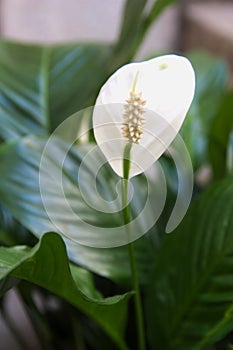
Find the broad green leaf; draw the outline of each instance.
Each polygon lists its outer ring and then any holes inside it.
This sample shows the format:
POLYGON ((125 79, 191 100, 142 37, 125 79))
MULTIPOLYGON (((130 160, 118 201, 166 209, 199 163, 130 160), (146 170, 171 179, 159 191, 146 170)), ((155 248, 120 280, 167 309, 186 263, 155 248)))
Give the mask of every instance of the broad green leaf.
POLYGON ((182 223, 174 232, 167 236, 155 259, 155 265, 148 284, 146 300, 146 316, 151 349, 166 350, 206 350, 217 341, 233 330, 233 176, 224 181, 215 185, 204 194, 199 196, 192 204, 188 213, 182 223))
POLYGON ((112 67, 117 66, 125 61, 128 62, 132 59, 139 45, 141 40, 140 36, 145 34, 142 27, 143 10, 148 0, 138 0, 135 7, 135 0, 128 0, 125 2, 124 13, 121 19, 123 19, 119 36, 118 41, 114 49, 113 54, 113 60, 112 67))
POLYGON ((228 142, 230 142, 230 134, 233 129, 233 91, 232 91, 225 95, 220 108, 213 122, 211 130, 209 148, 210 159, 213 170, 214 175, 216 179, 220 179, 226 174, 227 170, 227 160, 228 142))
POLYGON ((196 52, 189 55, 189 56, 194 68, 196 76, 196 90, 194 99, 183 126, 181 130, 181 134, 189 151, 195 169, 202 165, 208 161, 208 144, 210 136, 211 128, 214 119, 217 114, 225 92, 228 78, 228 70, 225 62, 215 58, 205 53, 200 53, 196 52))
MULTIPOLYGON (((101 249, 88 247, 75 244, 72 245, 72 242, 68 242, 68 248, 71 260, 96 273, 97 274, 110 279, 125 286, 130 287, 131 283, 131 270, 129 262, 129 258, 128 247, 124 246, 115 248, 109 248, 101 249)), ((152 267, 152 262, 156 254, 157 250, 153 243, 153 241, 149 234, 138 240, 134 243, 136 254, 135 253, 139 278, 141 284, 145 284, 152 267)))
POLYGON ((19 244, 26 244, 31 245, 36 243, 36 238, 33 237, 18 221, 13 218, 11 213, 10 212, 0 201, 0 245, 5 245, 9 246, 19 244))
MULTIPOLYGON (((39 169, 41 156, 46 140, 34 137, 28 137, 9 144, 3 144, 0 149, 0 170, 1 174, 0 195, 1 200, 17 220, 38 237, 45 232, 52 231, 59 232, 58 227, 52 223, 42 203, 39 181, 39 169)), ((129 284, 130 280, 130 268, 127 247, 104 249, 85 247, 65 238, 71 260, 103 276, 129 284)), ((117 214, 101 213, 91 208, 85 202, 80 194, 76 175, 82 159, 80 154, 75 148, 67 158, 64 164, 62 175, 63 187, 67 199, 72 205, 72 209, 87 221, 96 226, 110 227, 122 224, 122 215, 117 214)), ((66 213, 67 203, 62 193, 57 190, 60 177, 60 163, 66 144, 62 141, 57 140, 48 157, 49 170, 46 179, 47 194, 50 202, 54 204, 54 213, 59 227, 64 227, 64 234, 69 234, 69 229, 78 230, 83 233, 85 228, 81 223, 77 226, 72 215, 66 213), (63 226, 69 223, 68 228, 63 226)), ((149 235, 136 242, 136 253, 141 283, 146 281, 148 271, 152 268, 150 262, 154 255, 154 247, 149 235)), ((104 198, 109 200, 114 199, 116 183, 113 172, 103 172, 99 176, 98 186, 104 198)), ((86 165, 85 185, 90 192, 92 201, 96 202, 93 179, 90 175, 95 171, 95 167, 92 163, 86 165)), ((140 206, 143 205, 146 192, 140 181, 138 194, 133 202, 135 211, 140 211, 140 206)))
POLYGON ((68 116, 94 103, 94 101, 99 89, 106 78, 105 66, 108 61, 110 50, 108 46, 93 44, 74 44, 54 46, 48 46, 30 45, 1 41, 0 46, 0 118, 1 127, 0 136, 4 140, 12 139, 29 134, 48 134, 68 116))
POLYGON ((149 13, 146 19, 146 21, 147 27, 150 23, 151 25, 167 7, 177 3, 180 0, 155 0, 152 5, 149 13))
MULTIPOLYGON (((54 233, 48 233, 43 236, 38 244, 33 248, 22 246, 7 248, 0 247, 0 278, 2 279, 7 276, 13 276, 33 283, 45 288, 66 300, 79 309, 98 323, 119 347, 121 349, 127 349, 123 339, 123 335, 127 316, 127 304, 130 294, 120 295, 105 299, 94 299, 84 294, 79 287, 79 279, 77 274, 74 281, 70 271, 68 259, 66 253, 65 246, 60 236, 54 233)), ((81 286, 83 286, 83 275, 81 278, 81 286)))
POLYGON ((137 0, 137 4, 134 0, 126 0, 123 15, 122 17, 123 19, 119 36, 118 41, 115 46, 113 50, 111 61, 111 68, 114 70, 121 65, 129 62, 133 59, 136 54, 146 35, 151 26, 154 22, 165 9, 170 5, 177 3, 180 0, 137 0))
POLYGON ((88 271, 73 264, 70 264, 70 271, 73 279, 78 286, 82 293, 89 297, 93 299, 101 299, 102 297, 101 295, 95 287, 93 279, 93 275, 88 271))

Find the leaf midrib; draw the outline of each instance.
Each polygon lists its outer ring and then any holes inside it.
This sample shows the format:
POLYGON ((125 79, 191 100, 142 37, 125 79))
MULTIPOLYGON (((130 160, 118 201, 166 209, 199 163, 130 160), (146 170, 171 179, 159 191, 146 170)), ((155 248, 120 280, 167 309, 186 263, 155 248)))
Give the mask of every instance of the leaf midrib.
MULTIPOLYGON (((191 295, 190 293, 186 296, 186 300, 185 301, 182 305, 179 312, 175 313, 179 316, 175 318, 173 322, 173 325, 168 333, 168 337, 173 340, 173 343, 177 338, 178 340, 178 335, 177 328, 178 330, 180 323, 181 325, 181 321, 187 313, 187 311, 193 304, 196 299, 197 295, 201 294, 199 293, 198 293, 202 288, 204 284, 206 284, 207 277, 211 275, 211 272, 213 272, 219 264, 221 261, 226 255, 229 248, 229 247, 227 244, 224 249, 217 255, 214 256, 215 259, 212 259, 210 264, 209 266, 201 276, 199 275, 200 278, 196 280, 196 284, 192 286, 191 291, 191 295)), ((225 235, 227 235, 230 229, 230 225, 228 224, 227 230, 225 230, 225 235)), ((228 190, 229 190, 230 193, 230 187, 228 190)))
POLYGON ((41 65, 40 72, 40 87, 41 95, 40 93, 41 99, 41 112, 43 119, 45 128, 48 133, 49 133, 51 128, 50 115, 49 93, 49 85, 50 81, 49 74, 50 59, 51 55, 51 51, 50 47, 46 46, 45 45, 42 49, 41 65))

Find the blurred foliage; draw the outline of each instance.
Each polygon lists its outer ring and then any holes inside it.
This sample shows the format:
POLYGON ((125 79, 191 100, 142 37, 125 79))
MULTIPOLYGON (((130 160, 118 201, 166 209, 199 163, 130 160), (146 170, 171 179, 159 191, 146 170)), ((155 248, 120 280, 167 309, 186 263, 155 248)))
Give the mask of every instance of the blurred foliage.
MULTIPOLYGON (((43 341, 43 349, 63 349, 62 336, 71 348, 85 349, 136 349, 137 345, 134 333, 134 313, 129 302, 130 272, 127 247, 101 249, 82 246, 66 238, 64 243, 56 227, 49 219, 42 203, 38 176, 42 152, 50 134, 60 123, 73 113, 93 104, 102 84, 116 68, 132 60, 152 24, 166 7, 178 1, 167 0, 145 1, 126 0, 119 39, 115 45, 75 44, 52 46, 29 45, 0 41, 0 174, 0 244, 0 292, 3 296, 0 310, 5 316, 4 304, 7 290, 22 281, 18 286, 18 292, 27 307, 34 327, 43 341), (52 311, 49 307, 49 302, 44 304, 44 311, 39 310, 34 297, 35 288, 42 302, 56 297, 57 309, 52 311)), ((176 199, 177 185, 177 172, 174 164, 165 154, 159 162, 167 176, 167 199, 165 209, 157 224, 148 233, 135 243, 138 272, 144 301, 148 340, 148 349, 190 349, 194 350, 227 349, 232 348, 233 272, 232 265, 233 229, 233 185, 232 173, 233 155, 233 91, 228 91, 227 86, 229 72, 225 62, 203 52, 196 52, 189 55, 196 73, 197 84, 195 98, 181 132, 191 157, 195 171, 207 166, 211 168, 212 176, 206 187, 199 188, 187 214, 179 227, 170 235, 165 237, 164 229, 176 199)), ((74 209, 78 210, 88 222, 108 227, 121 225, 121 215, 100 213, 89 208, 83 201, 77 188, 76 173, 84 153, 93 139, 91 133, 86 145, 77 142, 68 153, 63 172, 63 185, 67 188, 74 209)), ((61 224, 73 220, 65 215, 63 199, 57 190, 56 180, 62 159, 62 152, 67 149, 66 135, 58 135, 52 152, 45 156, 53 165, 47 185, 48 195, 61 224)), ((98 178, 98 189, 102 196, 110 201, 115 198, 116 177, 106 165, 100 172, 98 178)), ((138 191, 132 201, 132 215, 136 216, 144 204, 147 188, 143 175, 134 179, 138 191)), ((99 156, 85 167, 86 186, 92 191, 94 186, 92 173, 99 156)), ((78 134, 84 123, 91 125, 91 113, 80 113, 80 124, 70 127, 70 132, 78 134)))
POLYGON ((211 126, 216 117, 226 91, 228 79, 228 68, 225 62, 212 56, 209 54, 202 52, 195 52, 188 55, 192 63, 196 74, 196 88, 194 100, 188 113, 187 117, 181 130, 181 134, 183 138, 191 156, 194 168, 195 170, 209 160, 208 147, 211 136, 211 126))
POLYGON ((0 88, 1 94, 0 98, 1 118, 2 123, 0 133, 1 138, 5 140, 12 140, 16 138, 30 134, 43 135, 47 135, 51 132, 67 117, 83 108, 93 104, 98 90, 101 86, 106 76, 105 66, 109 59, 110 47, 102 45, 77 44, 58 46, 48 46, 24 45, 11 42, 0 42, 0 88))
POLYGON ((227 162, 230 167, 232 155, 230 150, 232 146, 232 142, 233 122, 233 91, 225 93, 224 97, 222 101, 221 106, 215 118, 211 128, 210 133, 211 138, 209 146, 209 152, 215 178, 218 179, 223 178, 227 171, 227 162), (225 160, 229 157, 228 161, 225 160))
POLYGON ((77 267, 71 268, 75 276, 75 280, 72 278, 66 253, 64 244, 60 236, 48 232, 35 247, 31 249, 21 246, 9 248, 1 248, 0 252, 1 278, 5 277, 9 274, 22 279, 32 282, 53 292, 65 299, 91 317, 107 332, 118 345, 120 349, 126 349, 123 339, 123 333, 125 320, 127 301, 129 295, 116 296, 104 300, 95 291, 93 285, 88 277, 88 272, 79 279, 79 271, 76 271, 77 267), (7 266, 5 263, 6 259, 8 262, 7 266), (94 298, 90 297, 94 294, 94 298))
POLYGON ((148 281, 148 287, 146 299, 146 309, 149 339, 150 339, 151 349, 207 349, 214 343, 232 330, 233 314, 233 241, 232 237, 233 219, 233 178, 231 177, 217 184, 197 198, 190 207, 189 211, 182 223, 171 235, 167 236, 159 250, 154 263, 154 269, 148 281), (156 318, 154 313, 156 309, 156 318))

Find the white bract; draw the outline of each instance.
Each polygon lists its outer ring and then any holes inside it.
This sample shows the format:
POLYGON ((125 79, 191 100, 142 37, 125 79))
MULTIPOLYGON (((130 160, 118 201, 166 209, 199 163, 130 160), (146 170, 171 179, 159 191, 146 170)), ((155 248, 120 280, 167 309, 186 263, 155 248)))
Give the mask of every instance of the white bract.
POLYGON ((148 168, 164 153, 179 131, 192 101, 194 95, 195 85, 195 77, 193 68, 189 61, 184 57, 173 55, 165 55, 144 62, 127 64, 116 71, 107 81, 101 89, 96 102, 93 113, 93 122, 94 132, 97 143, 115 172, 123 178, 123 161, 125 146, 131 144, 130 157, 130 168, 129 177, 132 177, 144 171, 148 168))

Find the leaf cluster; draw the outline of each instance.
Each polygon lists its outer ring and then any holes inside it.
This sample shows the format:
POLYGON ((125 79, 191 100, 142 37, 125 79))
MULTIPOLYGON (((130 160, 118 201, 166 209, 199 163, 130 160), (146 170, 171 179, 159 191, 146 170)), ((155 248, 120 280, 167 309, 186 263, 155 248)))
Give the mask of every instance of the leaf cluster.
MULTIPOLYGON (((101 86, 114 69, 132 59, 151 24, 165 7, 176 1, 156 0, 149 8, 146 0, 140 0, 135 7, 133 1, 127 0, 119 40, 114 47, 100 44, 79 44, 51 46, 26 45, 0 41, 0 175, 0 242, 1 314, 7 322, 5 303, 8 289, 15 287, 29 310, 43 349, 62 349, 64 337, 71 348, 84 349, 137 348, 134 332, 134 315, 131 309, 130 272, 127 247, 101 249, 86 247, 59 235, 59 230, 50 220, 42 202, 39 183, 39 173, 41 156, 49 136, 63 120, 75 112, 93 104, 101 86), (48 307, 52 298, 57 302, 55 310, 48 307), (40 296, 40 306, 36 301, 35 294, 40 296)), ((227 349, 232 348, 233 314, 233 116, 233 92, 227 88, 228 68, 224 62, 204 53, 196 52, 189 55, 196 72, 197 84, 195 98, 181 133, 191 157, 195 174, 194 198, 183 221, 171 235, 164 235, 164 229, 176 199, 177 181, 176 169, 170 158, 164 155, 159 161, 167 176, 167 198, 166 207, 156 225, 142 238, 135 243, 137 264, 143 299, 148 349, 174 350, 190 349, 194 350, 227 349)), ((92 147, 93 137, 91 132, 84 145, 78 142, 68 154, 63 173, 63 184, 74 207, 88 223, 106 227, 121 225, 122 215, 100 213, 93 210, 83 202, 81 194, 77 187, 76 172, 82 160, 84 148, 92 147)), ((64 200, 57 192, 55 179, 59 177, 59 164, 66 145, 65 134, 54 145, 47 157, 52 166, 47 185, 49 197, 60 224, 76 225, 65 213, 64 200)), ((116 177, 106 165, 98 178, 98 189, 102 196, 110 201, 115 198, 116 177)), ((137 214, 145 201, 146 186, 144 176, 138 176, 135 180, 135 186, 139 189, 133 201, 133 214, 137 214)), ((91 191, 93 187, 92 172, 96 159, 86 166, 86 186, 91 191)), ((80 121, 75 130, 79 131, 84 123, 91 124, 91 115, 80 114, 80 121)))

